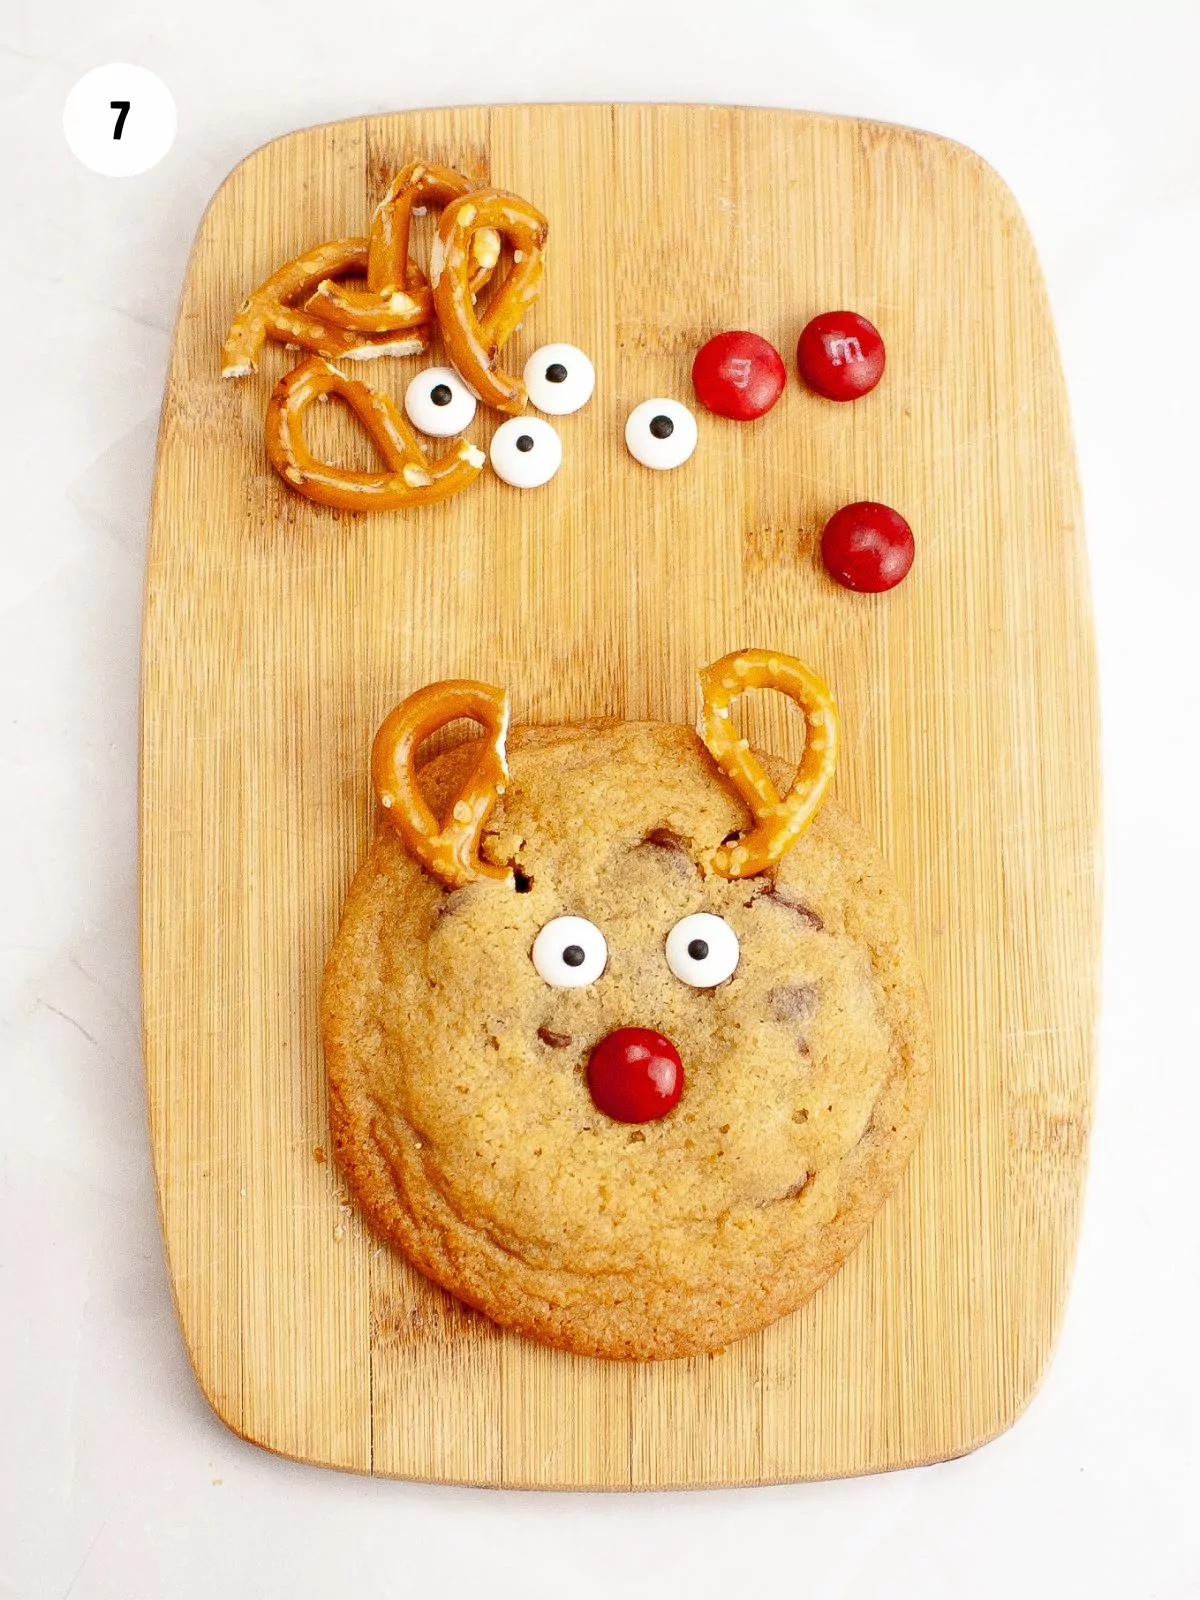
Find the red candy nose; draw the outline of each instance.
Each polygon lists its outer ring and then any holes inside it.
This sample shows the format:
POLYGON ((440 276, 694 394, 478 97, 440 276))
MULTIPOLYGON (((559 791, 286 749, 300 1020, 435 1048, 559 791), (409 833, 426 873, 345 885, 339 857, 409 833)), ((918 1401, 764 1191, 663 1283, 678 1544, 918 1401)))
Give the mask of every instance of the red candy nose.
POLYGON ((587 1068, 588 1086, 594 1102, 601 1111, 614 1120, 625 1123, 639 1123, 660 1119, 676 1105, 682 1092, 684 1077, 681 1059, 674 1045, 662 1034, 643 1028, 617 1028, 594 1047, 587 1068))

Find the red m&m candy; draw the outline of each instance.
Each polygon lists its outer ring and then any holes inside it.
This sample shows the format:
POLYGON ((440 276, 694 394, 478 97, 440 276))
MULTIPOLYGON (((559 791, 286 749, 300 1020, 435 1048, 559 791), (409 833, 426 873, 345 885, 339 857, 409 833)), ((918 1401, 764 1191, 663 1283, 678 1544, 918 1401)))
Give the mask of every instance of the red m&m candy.
POLYGON ((747 331, 731 331, 716 335, 701 347, 693 363, 692 378, 697 397, 706 408, 715 414, 736 420, 752 420, 765 414, 778 400, 786 381, 786 370, 780 355, 770 343, 758 335, 747 331))
POLYGON ((883 504, 866 501, 845 505, 830 518, 822 534, 821 551, 824 563, 831 576, 845 588, 862 592, 881 592, 891 589, 905 577, 914 563, 915 545, 911 529, 903 517, 883 504))
POLYGON ((850 311, 834 311, 820 314, 809 322, 801 333, 797 348, 797 361, 802 380, 815 392, 830 400, 843 401, 856 399, 873 389, 881 378, 885 363, 884 343, 877 329, 863 317, 850 311))
POLYGON ((593 1048, 587 1068, 587 1082, 592 1098, 598 1109, 614 1120, 625 1123, 637 1123, 657 1120, 673 1108, 682 1094, 684 1079, 681 1059, 673 1043, 661 1033, 637 1027, 624 1027, 611 1032, 593 1048))

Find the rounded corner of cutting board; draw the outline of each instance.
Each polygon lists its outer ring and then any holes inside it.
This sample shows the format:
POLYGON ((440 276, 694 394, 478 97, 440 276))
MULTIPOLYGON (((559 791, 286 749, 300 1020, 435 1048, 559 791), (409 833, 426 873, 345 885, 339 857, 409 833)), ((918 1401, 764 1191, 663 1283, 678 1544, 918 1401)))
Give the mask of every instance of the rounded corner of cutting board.
POLYGON ((1037 1400, 1053 1357, 1056 1338, 1051 1338, 1041 1357, 1041 1362, 1032 1373, 1024 1390, 1005 1393, 998 1413, 970 1429, 964 1429, 961 1438, 950 1440, 923 1460, 901 1465, 934 1466, 962 1460, 987 1448, 1011 1433, 1024 1419, 1037 1400))
POLYGON ((364 120, 360 117, 353 117, 330 123, 309 125, 272 136, 243 154, 226 173, 210 198, 206 212, 211 212, 231 187, 251 180, 259 166, 270 163, 291 146, 298 146, 312 138, 336 128, 350 124, 359 124, 364 120))
POLYGON ((1036 247, 1018 198, 1005 177, 980 151, 944 133, 871 119, 827 113, 796 112, 792 114, 802 119, 852 126, 868 146, 905 152, 921 166, 955 169, 974 185, 995 213, 1003 218, 1013 237, 1019 238, 1031 261, 1036 262, 1036 247))
POLYGON ((309 1427, 313 1416, 286 1416, 276 1410, 270 1379, 263 1374, 242 1373, 242 1386, 236 1396, 225 1390, 216 1373, 207 1368, 199 1346, 191 1337, 188 1313, 180 1306, 177 1314, 183 1344, 197 1392, 215 1420, 242 1443, 288 1462, 360 1475, 371 1473, 369 1444, 357 1453, 344 1436, 331 1433, 323 1439, 309 1427))

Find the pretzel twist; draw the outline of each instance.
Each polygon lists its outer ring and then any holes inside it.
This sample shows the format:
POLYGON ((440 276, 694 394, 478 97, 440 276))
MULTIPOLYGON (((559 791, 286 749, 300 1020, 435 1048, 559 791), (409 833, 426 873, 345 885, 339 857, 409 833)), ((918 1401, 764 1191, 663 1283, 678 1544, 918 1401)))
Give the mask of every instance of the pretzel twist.
POLYGON ((777 862, 811 823, 827 792, 836 764, 839 722, 835 704, 826 682, 797 660, 758 649, 729 654, 700 672, 702 710, 698 733, 719 768, 729 778, 754 817, 754 826, 731 843, 715 849, 708 864, 716 874, 735 880, 759 874, 777 862), (751 688, 774 688, 792 699, 805 712, 806 734, 804 749, 791 786, 782 799, 747 741, 740 737, 729 716, 731 700, 751 688))
POLYGON ((517 414, 523 410, 527 399, 523 381, 497 367, 497 355, 536 299, 543 270, 543 253, 548 230, 547 218, 527 201, 501 191, 484 189, 465 194, 444 208, 431 253, 429 276, 435 310, 450 360, 463 379, 480 400, 506 413, 517 414), (503 281, 495 288, 481 317, 476 309, 471 290, 472 254, 475 237, 484 229, 492 230, 513 249, 513 265, 503 281))
POLYGON ((254 290, 242 304, 227 334, 222 351, 222 376, 240 378, 256 371, 263 343, 269 337, 283 343, 304 348, 325 357, 358 360, 423 353, 429 345, 429 327, 412 327, 400 332, 373 334, 335 327, 300 305, 323 280, 346 274, 361 273, 367 269, 370 241, 361 237, 328 241, 286 263, 254 290))
MULTIPOLYGON (((441 208, 475 188, 471 181, 454 169, 415 160, 398 173, 373 216, 366 267, 366 289, 358 289, 336 282, 332 276, 320 282, 304 306, 307 311, 338 327, 369 333, 390 332, 430 324, 434 317, 432 297, 425 274, 410 254, 411 220, 416 209, 441 208)), ((472 239, 471 294, 477 294, 490 278, 500 255, 501 242, 494 230, 482 229, 472 239)))
POLYGON ((485 458, 482 451, 465 440, 435 463, 427 460, 417 438, 390 397, 341 372, 316 355, 297 366, 279 382, 270 400, 265 423, 266 450, 274 468, 294 490, 319 503, 351 511, 406 508, 443 500, 465 488, 481 471, 485 458), (354 411, 383 456, 388 471, 364 472, 338 468, 313 456, 304 439, 301 421, 309 404, 326 394, 337 394, 354 411))
POLYGON ((507 692, 478 682, 454 680, 432 684, 412 694, 389 714, 377 732, 372 749, 372 781, 379 802, 410 852, 449 889, 458 889, 481 878, 512 880, 511 868, 495 866, 479 858, 479 846, 486 823, 507 782, 506 740, 509 714, 507 692), (417 749, 433 733, 458 718, 469 718, 482 725, 488 738, 483 742, 477 763, 442 821, 434 816, 420 788, 414 765, 417 749))

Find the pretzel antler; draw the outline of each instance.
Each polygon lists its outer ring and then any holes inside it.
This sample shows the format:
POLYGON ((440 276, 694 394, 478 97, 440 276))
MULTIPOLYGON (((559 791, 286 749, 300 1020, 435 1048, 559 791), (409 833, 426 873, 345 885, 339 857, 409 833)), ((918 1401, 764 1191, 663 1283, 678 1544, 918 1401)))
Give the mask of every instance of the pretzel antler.
POLYGON ((486 459, 482 450, 465 440, 435 462, 427 460, 417 438, 390 396, 347 376, 316 355, 297 366, 278 383, 269 403, 265 428, 266 450, 273 466, 291 487, 315 502, 347 510, 400 509, 441 501, 460 491, 477 477, 486 459), (304 438, 301 419, 311 402, 331 393, 339 396, 354 411, 377 446, 389 469, 384 472, 364 472, 336 467, 313 456, 304 438))
POLYGON ((493 866, 479 858, 479 842, 496 800, 505 790, 508 773, 505 749, 509 712, 506 692, 475 681, 453 680, 430 685, 414 693, 392 711, 378 730, 372 749, 372 779, 379 802, 410 852, 448 888, 457 889, 482 878, 512 881, 511 868, 493 866), (414 765, 417 749, 430 735, 460 717, 477 721, 489 735, 474 769, 442 822, 435 818, 419 786, 414 765))
POLYGON ((835 769, 838 740, 838 714, 829 688, 820 677, 796 659, 759 649, 731 653, 700 672, 702 710, 698 733, 720 769, 728 777, 755 818, 755 825, 732 843, 718 847, 711 856, 710 869, 724 877, 738 879, 756 875, 776 863, 808 827, 824 799, 835 769), (805 712, 807 740, 788 794, 782 799, 746 740, 740 737, 730 720, 729 707, 734 698, 750 688, 774 688, 792 699, 805 712))
POLYGON ((444 208, 431 253, 429 275, 434 305, 448 355, 466 384, 485 404, 514 415, 525 409, 526 393, 523 381, 497 368, 498 353, 524 317, 539 291, 548 226, 545 216, 528 202, 499 190, 483 189, 463 195, 444 208), (513 266, 491 297, 481 318, 477 313, 472 295, 472 275, 478 235, 486 229, 512 245, 513 266))
MULTIPOLYGON (((329 278, 322 280, 306 303, 305 310, 338 327, 376 334, 427 325, 434 320, 432 297, 425 275, 410 255, 410 231, 414 210, 444 207, 474 189, 473 182, 454 169, 418 160, 410 163, 397 174, 373 216, 366 266, 367 289, 352 289, 329 278)), ((490 277, 499 258, 501 242, 494 230, 481 229, 472 236, 470 292, 476 295, 490 277)))

